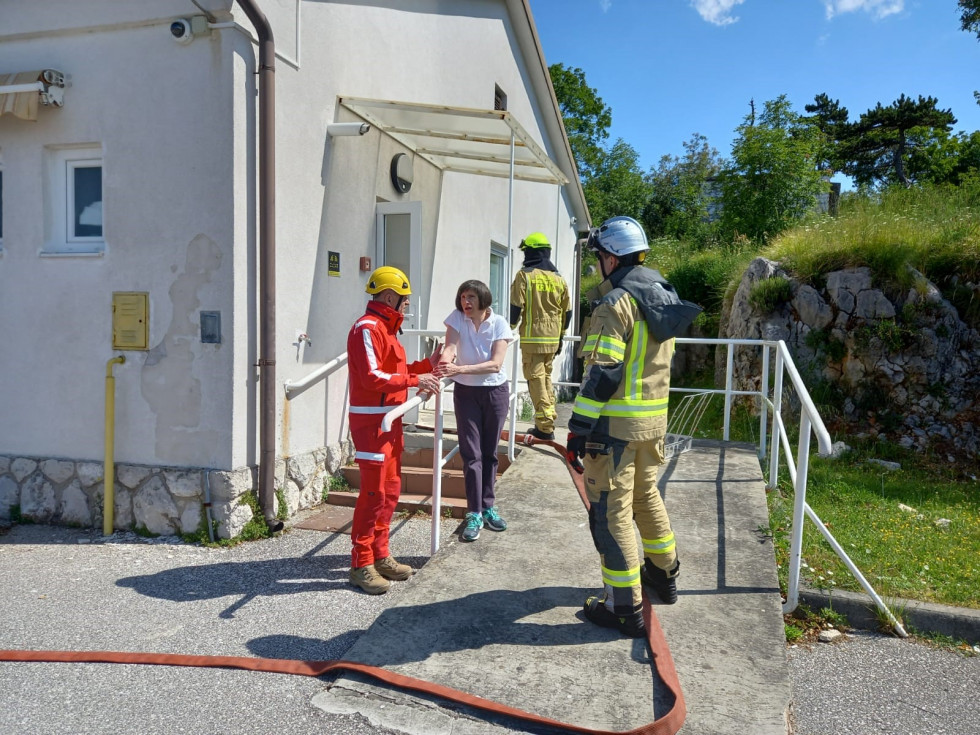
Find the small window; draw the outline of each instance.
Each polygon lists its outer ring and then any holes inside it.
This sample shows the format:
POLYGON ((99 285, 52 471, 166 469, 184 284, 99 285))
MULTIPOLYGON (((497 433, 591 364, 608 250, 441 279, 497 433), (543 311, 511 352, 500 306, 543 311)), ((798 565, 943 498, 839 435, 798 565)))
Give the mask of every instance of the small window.
POLYGON ((66 177, 67 181, 66 212, 67 242, 103 241, 102 206, 102 169, 101 160, 67 161, 66 177))
POLYGON ((507 110, 507 96, 499 86, 495 84, 494 103, 494 110, 498 110, 503 111, 507 110))
POLYGON ((45 246, 42 254, 101 254, 105 248, 103 217, 103 162, 101 148, 96 146, 52 147, 45 149, 46 173, 44 193, 45 209, 45 246))
POLYGON ((490 264, 490 278, 489 285, 492 296, 492 308, 494 313, 503 315, 505 319, 509 319, 509 314, 503 311, 509 307, 509 286, 507 278, 507 271, 506 248, 495 243, 491 243, 490 264))

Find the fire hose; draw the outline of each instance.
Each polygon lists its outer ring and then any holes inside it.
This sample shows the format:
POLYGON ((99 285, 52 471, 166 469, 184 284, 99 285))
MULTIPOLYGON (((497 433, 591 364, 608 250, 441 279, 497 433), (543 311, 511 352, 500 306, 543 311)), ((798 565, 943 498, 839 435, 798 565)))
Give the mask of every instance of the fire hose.
MULTIPOLYGON (((221 668, 318 677, 329 673, 344 671, 359 673, 400 689, 434 696, 493 714, 508 716, 525 722, 591 735, 675 735, 683 725, 686 709, 673 660, 657 618, 644 592, 642 612, 647 632, 647 641, 657 675, 674 698, 674 704, 668 712, 654 721, 628 731, 597 730, 559 721, 496 702, 446 686, 397 673, 383 668, 346 660, 306 661, 286 659, 268 659, 247 657, 101 651, 0 650, 0 661, 11 662, 84 663, 107 663, 221 668)), ((528 446, 546 445, 556 449, 563 458, 566 449, 556 442, 541 440, 530 435, 516 434, 515 440, 528 446)), ((589 507, 581 474, 569 466, 569 472, 585 507, 589 507)))

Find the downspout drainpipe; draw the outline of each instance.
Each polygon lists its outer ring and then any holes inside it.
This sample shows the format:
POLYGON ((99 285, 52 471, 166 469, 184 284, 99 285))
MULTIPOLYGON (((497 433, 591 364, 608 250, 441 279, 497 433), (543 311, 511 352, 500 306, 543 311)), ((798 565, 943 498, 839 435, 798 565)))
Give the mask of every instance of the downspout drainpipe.
POLYGON ((260 350, 258 363, 260 392, 259 399, 259 466, 258 470, 259 504, 270 530, 280 531, 284 525, 276 517, 274 480, 276 437, 275 429, 276 407, 276 291, 275 270, 276 260, 275 151, 275 45, 271 25, 254 0, 236 0, 256 29, 259 51, 259 104, 258 123, 259 145, 259 294, 260 350))

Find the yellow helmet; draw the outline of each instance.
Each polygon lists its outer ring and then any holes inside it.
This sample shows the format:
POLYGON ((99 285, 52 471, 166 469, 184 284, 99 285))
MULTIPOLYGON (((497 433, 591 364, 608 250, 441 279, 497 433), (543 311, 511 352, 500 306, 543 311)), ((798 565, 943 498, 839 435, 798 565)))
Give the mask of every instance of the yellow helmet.
POLYGON ((520 249, 550 249, 551 247, 546 235, 540 232, 535 232, 530 234, 521 241, 520 245, 520 249))
POLYGON ((366 293, 374 295, 389 289, 402 296, 406 296, 411 294, 411 288, 408 279, 402 271, 396 268, 389 266, 383 266, 374 270, 370 276, 369 281, 365 289, 366 293))

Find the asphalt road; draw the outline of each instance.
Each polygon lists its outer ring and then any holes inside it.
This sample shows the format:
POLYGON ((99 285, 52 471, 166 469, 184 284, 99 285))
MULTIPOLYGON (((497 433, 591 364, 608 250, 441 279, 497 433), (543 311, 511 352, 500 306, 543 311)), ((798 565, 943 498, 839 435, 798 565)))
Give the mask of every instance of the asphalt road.
MULTIPOLYGON (((395 584, 390 594, 374 598, 354 591, 346 582, 349 559, 349 536, 295 529, 279 538, 226 549, 208 549, 164 539, 148 541, 126 533, 104 539, 94 531, 41 526, 17 526, 0 536, 0 649, 111 650, 251 656, 316 660, 339 658, 410 582, 395 584)), ((0 663, 0 732, 11 735, 135 733, 270 733, 346 735, 388 731, 371 727, 358 715, 327 715, 309 702, 326 685, 322 679, 229 670, 98 664, 42 664, 0 663)), ((840 643, 791 648, 788 652, 793 680, 796 735, 980 734, 980 659, 882 636, 857 632, 840 643)), ((396 522, 392 539, 394 555, 417 566, 428 558, 430 521, 417 519, 396 522)), ((442 521, 442 535, 454 532, 456 521, 442 521)))

